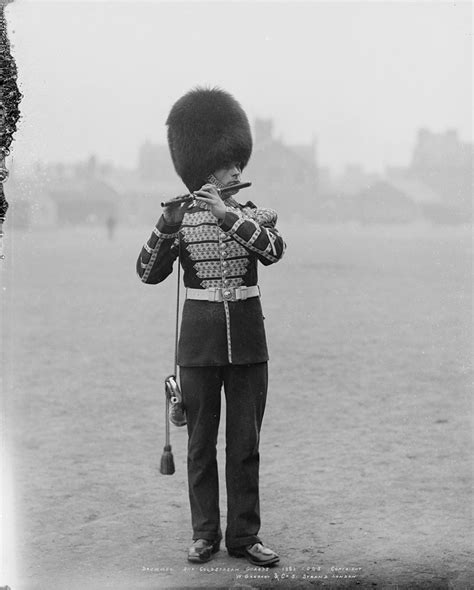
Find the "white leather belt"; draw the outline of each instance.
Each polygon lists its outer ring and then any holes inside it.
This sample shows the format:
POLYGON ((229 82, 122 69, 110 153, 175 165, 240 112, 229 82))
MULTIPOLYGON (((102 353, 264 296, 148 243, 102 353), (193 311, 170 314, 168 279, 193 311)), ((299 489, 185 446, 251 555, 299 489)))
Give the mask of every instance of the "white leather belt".
POLYGON ((248 298, 260 296, 260 290, 258 285, 253 286, 242 286, 236 287, 214 288, 200 289, 186 288, 186 299, 203 300, 214 302, 231 301, 245 300, 248 298))

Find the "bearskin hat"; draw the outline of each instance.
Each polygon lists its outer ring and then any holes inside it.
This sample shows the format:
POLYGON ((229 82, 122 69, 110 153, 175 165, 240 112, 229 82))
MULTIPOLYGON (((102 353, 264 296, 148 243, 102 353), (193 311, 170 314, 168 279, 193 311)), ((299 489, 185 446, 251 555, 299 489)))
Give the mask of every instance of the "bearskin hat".
POLYGON ((247 164, 252 151, 252 139, 250 127, 246 114, 234 97, 222 89, 197 87, 183 96, 173 105, 166 122, 168 129, 168 143, 173 163, 176 171, 191 192, 197 190, 205 183, 208 176, 217 170, 233 162, 240 163, 242 170, 247 164))

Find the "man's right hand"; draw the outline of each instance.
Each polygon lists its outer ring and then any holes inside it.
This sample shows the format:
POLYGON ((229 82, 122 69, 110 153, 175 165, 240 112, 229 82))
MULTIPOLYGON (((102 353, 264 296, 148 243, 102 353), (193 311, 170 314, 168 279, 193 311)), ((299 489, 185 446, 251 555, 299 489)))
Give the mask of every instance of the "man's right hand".
MULTIPOLYGON (((176 225, 181 224, 185 213, 189 207, 189 203, 183 203, 177 204, 175 205, 171 204, 163 208, 162 212, 165 222, 171 225, 176 225)), ((176 197, 177 200, 181 197, 176 197)))

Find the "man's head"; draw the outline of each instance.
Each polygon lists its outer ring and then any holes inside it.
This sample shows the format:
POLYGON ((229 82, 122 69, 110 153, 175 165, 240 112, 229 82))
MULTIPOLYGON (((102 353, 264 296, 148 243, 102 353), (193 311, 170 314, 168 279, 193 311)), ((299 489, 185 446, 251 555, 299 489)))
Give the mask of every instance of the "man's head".
POLYGON ((220 187, 240 183, 241 177, 241 168, 240 163, 236 162, 232 162, 223 166, 217 170, 215 170, 210 179, 215 179, 220 187))
POLYGON ((239 103, 228 93, 218 88, 197 88, 190 91, 178 100, 173 106, 166 122, 168 129, 168 142, 173 163, 178 174, 191 192, 199 189, 212 173, 215 177, 220 171, 238 167, 242 170, 247 164, 252 150, 252 140, 249 122, 245 113, 239 103))

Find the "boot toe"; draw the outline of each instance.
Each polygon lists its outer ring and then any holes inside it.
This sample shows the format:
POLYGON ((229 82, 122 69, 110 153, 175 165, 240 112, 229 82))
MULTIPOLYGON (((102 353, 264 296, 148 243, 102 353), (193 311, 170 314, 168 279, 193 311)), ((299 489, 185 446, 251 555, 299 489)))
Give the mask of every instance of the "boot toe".
POLYGON ((278 563, 280 558, 276 552, 265 546, 261 543, 254 543, 256 544, 237 548, 228 548, 229 555, 235 557, 244 557, 252 564, 257 566, 266 567, 272 566, 278 563))
POLYGON ((192 545, 188 551, 188 561, 192 562, 203 563, 209 561, 214 553, 218 552, 220 548, 220 541, 211 541, 204 539, 199 539, 194 541, 192 545))

